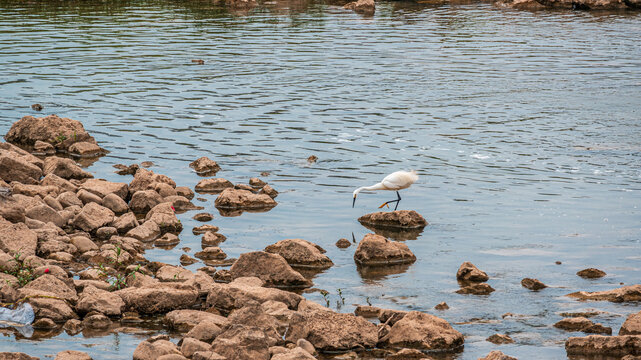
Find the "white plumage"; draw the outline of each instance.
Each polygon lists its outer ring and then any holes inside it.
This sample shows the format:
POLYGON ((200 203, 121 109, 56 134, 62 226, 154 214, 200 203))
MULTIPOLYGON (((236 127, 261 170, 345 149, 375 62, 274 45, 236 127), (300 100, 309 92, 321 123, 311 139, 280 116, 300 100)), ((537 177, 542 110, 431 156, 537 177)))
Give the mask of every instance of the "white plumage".
POLYGON ((409 187, 418 180, 418 176, 415 170, 410 171, 397 171, 386 176, 382 181, 371 186, 360 187, 353 192, 353 208, 357 196, 361 191, 366 190, 374 191, 381 190, 396 191, 397 195, 397 200, 387 201, 378 208, 380 208, 393 202, 396 202, 395 211, 401 198, 397 190, 405 189, 409 187))

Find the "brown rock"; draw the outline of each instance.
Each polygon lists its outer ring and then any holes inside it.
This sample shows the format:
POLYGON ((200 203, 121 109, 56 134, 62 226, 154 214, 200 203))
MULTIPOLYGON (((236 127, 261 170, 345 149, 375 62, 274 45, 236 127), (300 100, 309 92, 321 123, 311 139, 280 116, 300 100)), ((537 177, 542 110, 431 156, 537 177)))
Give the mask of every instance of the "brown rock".
POLYGON ((223 356, 229 359, 241 359, 264 360, 269 360, 269 345, 268 338, 260 328, 245 325, 233 324, 215 338, 211 345, 214 352, 223 356))
POLYGON ((77 193, 77 197, 81 200, 83 204, 94 203, 96 203, 102 205, 102 199, 97 195, 87 191, 83 189, 80 189, 77 193))
POLYGON ((253 188, 261 188, 268 184, 267 183, 258 178, 254 177, 255 178, 250 178, 249 183, 249 185, 253 188))
POLYGON ((548 8, 552 8, 574 10, 620 10, 626 8, 626 3, 621 0, 582 0, 574 2, 566 0, 536 0, 541 4, 548 8))
POLYGON ((54 276, 46 274, 35 279, 18 291, 22 297, 33 295, 38 295, 53 296, 57 298, 66 300, 76 304, 78 297, 75 288, 67 286, 63 281, 54 276))
POLYGON ((575 273, 580 277, 592 279, 596 278, 600 278, 606 275, 606 273, 598 269, 594 268, 588 268, 575 273))
POLYGON ((207 232, 202 236, 201 243, 201 244, 203 248, 211 246, 218 246, 218 245, 226 240, 226 238, 224 235, 214 232, 209 231, 211 232, 207 232))
POLYGON ((361 317, 350 314, 346 314, 336 313, 332 311, 311 311, 309 312, 299 312, 292 314, 290 321, 290 326, 286 336, 286 341, 296 341, 302 338, 308 340, 314 347, 320 351, 340 351, 363 347, 366 348, 371 348, 375 346, 378 340, 377 326, 361 317))
POLYGON ((175 188, 176 186, 175 182, 167 176, 160 174, 156 174, 150 170, 140 168, 136 172, 132 181, 129 185, 129 191, 131 195, 138 191, 151 190, 155 190, 157 183, 164 183, 169 185, 175 188))
POLYGON ((82 323, 80 320, 75 319, 71 319, 69 320, 68 320, 64 323, 63 328, 67 333, 73 336, 81 332, 83 328, 82 323))
POLYGON ((64 323, 68 320, 73 319, 77 319, 77 315, 75 313, 67 303, 66 301, 52 298, 32 297, 27 300, 33 308, 36 318, 40 318, 44 317, 52 319, 55 323, 64 323))
POLYGON ((128 186, 126 183, 122 183, 112 182, 101 179, 87 179, 80 187, 80 188, 88 191, 95 194, 101 198, 105 198, 107 195, 114 194, 123 199, 127 198, 128 192, 128 186))
POLYGON ((143 242, 149 242, 153 241, 159 237, 162 233, 160 228, 154 221, 148 221, 140 225, 135 228, 128 231, 125 236, 134 238, 143 242))
POLYGON ((33 149, 33 153, 36 155, 52 155, 56 153, 56 149, 55 148, 52 144, 38 140, 34 143, 33 149))
POLYGON ((151 210, 155 206, 163 202, 163 198, 154 190, 142 190, 134 193, 129 203, 129 206, 132 211, 136 213, 145 214, 151 210))
POLYGON ((624 302, 641 301, 641 285, 631 285, 611 290, 595 292, 588 292, 582 291, 569 294, 567 296, 581 300, 611 301, 612 302, 624 302))
POLYGON ((166 265, 160 268, 156 273, 156 279, 157 279, 163 282, 182 282, 187 280, 193 277, 195 275, 189 270, 178 266, 166 265))
POLYGON ((269 185, 264 185, 258 193, 261 194, 265 194, 269 196, 273 199, 277 197, 279 193, 279 192, 274 189, 269 185))
POLYGON ((477 359, 480 360, 518 360, 517 358, 509 356, 504 354, 500 351, 493 351, 489 353, 489 354, 482 358, 477 359))
POLYGON ((122 234, 126 233, 130 230, 140 225, 138 221, 133 213, 129 212, 122 215, 114 220, 112 226, 116 228, 119 233, 122 234))
POLYGON ((172 355, 170 354, 182 355, 175 344, 167 340, 163 339, 154 341, 149 341, 153 339, 149 339, 140 343, 136 348, 133 354, 133 360, 156 360, 164 355, 172 355))
POLYGON ((618 335, 641 335, 641 311, 634 314, 630 314, 626 319, 621 328, 618 335))
MULTIPOLYGON (((16 182, 12 182, 11 185, 13 194, 16 195, 20 194, 25 196, 32 197, 39 196, 41 199, 49 195, 57 196, 58 190, 60 190, 55 187, 51 186, 31 185, 27 185, 16 182)), ((25 206, 26 209, 30 208, 25 206)), ((41 203, 41 201, 37 201, 41 203)))
POLYGON ((381 310, 380 308, 372 306, 366 306, 360 305, 356 307, 355 312, 354 310, 355 315, 360 316, 367 318, 378 318, 379 314, 381 310))
MULTIPOLYGON (((273 288, 266 288, 262 286, 264 283, 261 279, 254 277, 248 278, 239 278, 227 284, 216 283, 212 285, 205 304, 209 307, 213 307, 225 313, 227 313, 234 309, 242 307, 246 303, 250 301, 256 301, 262 304, 268 301, 275 301, 285 303, 289 309, 296 309, 304 298, 298 294, 273 288)), ((216 272, 217 274, 224 270, 216 272)))
POLYGON ((278 204, 269 195, 263 194, 255 194, 246 190, 240 190, 231 188, 227 188, 219 195, 215 201, 215 205, 217 208, 228 209, 257 209, 272 208, 278 204))
POLYGON ((641 354, 641 335, 635 335, 611 336, 597 335, 591 335, 584 337, 571 337, 565 342, 565 346, 567 355, 588 355, 593 357, 600 356, 621 357, 625 355, 632 355, 641 354))
POLYGON ((311 286, 311 281, 307 280, 299 273, 292 268, 282 256, 260 251, 241 254, 239 258, 230 269, 231 277, 235 279, 242 277, 250 277, 254 276, 259 278, 265 282, 267 286, 282 287, 307 287, 311 286))
POLYGON ((63 350, 65 351, 58 352, 55 359, 53 360, 92 360, 91 356, 84 352, 72 350, 63 350))
POLYGON ((175 188, 177 196, 181 196, 186 198, 190 200, 194 198, 194 193, 190 188, 183 186, 178 186, 175 188))
POLYGON ((213 323, 218 327, 222 327, 228 324, 229 320, 222 316, 205 311, 191 310, 186 309, 184 310, 175 310, 170 312, 165 316, 164 321, 171 329, 181 332, 187 332, 191 330, 199 324, 205 321, 213 323))
POLYGON ((327 252, 321 247, 308 241, 301 239, 286 239, 266 247, 265 250, 267 252, 281 255, 292 267, 317 268, 321 269, 331 267, 334 263, 323 253, 327 252))
POLYGON ((492 292, 495 291, 489 284, 485 283, 474 283, 469 285, 461 287, 461 289, 457 290, 456 293, 463 294, 484 295, 488 295, 492 292))
POLYGON ((360 0, 351 2, 343 6, 346 9, 353 10, 354 12, 365 15, 372 16, 375 12, 375 4, 374 0, 360 0))
POLYGON ((281 353, 275 355, 270 359, 275 360, 315 360, 316 358, 302 348, 300 347, 296 347, 290 350, 287 350, 287 352, 281 353))
POLYGON ((84 318, 82 322, 85 329, 107 329, 112 326, 112 321, 103 314, 95 313, 89 315, 84 318))
POLYGON ((611 335, 613 330, 609 327, 606 327, 599 323, 594 323, 588 319, 584 317, 575 317, 573 318, 566 318, 554 324, 555 327, 565 330, 570 331, 579 331, 587 333, 598 333, 611 335))
POLYGON ((0 196, 0 217, 1 217, 13 223, 21 223, 25 222, 25 208, 16 201, 8 197, 4 197, 0 196))
POLYGON ((219 229, 219 227, 213 225, 207 224, 202 225, 197 227, 194 227, 192 231, 194 235, 198 235, 203 234, 209 232, 217 232, 219 229))
POLYGON ((486 341, 496 344, 505 344, 514 343, 514 341, 509 335, 501 334, 494 334, 487 338, 486 341))
POLYGON ((192 218, 198 221, 205 222, 210 221, 213 219, 213 215, 209 213, 199 213, 195 215, 192 218))
POLYGON ((530 290, 537 291, 546 288, 547 286, 537 279, 528 278, 524 278, 521 282, 521 285, 526 288, 530 290))
POLYGON ((56 328, 57 327, 56 323, 52 320, 48 318, 41 318, 34 321, 32 325, 34 329, 43 329, 47 330, 56 328))
MULTIPOLYGON (((268 346, 273 346, 282 342, 283 335, 287 330, 287 326, 281 326, 276 318, 266 313, 259 303, 255 302, 250 302, 241 308, 233 311, 229 314, 228 319, 231 324, 237 324, 260 328, 267 337, 268 346)), ((227 327, 223 327, 223 332, 226 331, 227 327)))
POLYGON ((5 137, 6 141, 21 146, 33 146, 37 140, 49 143, 56 144, 56 148, 67 149, 72 143, 83 141, 95 143, 95 139, 89 135, 79 121, 66 118, 61 118, 55 115, 50 115, 42 118, 36 118, 32 116, 26 116, 14 123, 5 137))
POLYGON ((125 304, 119 296, 110 292, 98 289, 93 286, 87 286, 81 294, 75 309, 80 313, 88 313, 92 311, 96 311, 105 315, 112 316, 119 316, 124 308, 125 304))
POLYGON ((226 258, 227 256, 219 247, 215 246, 211 246, 203 249, 203 251, 197 252, 195 253, 195 257, 200 259, 203 260, 221 260, 226 258))
POLYGON ((342 238, 338 240, 335 245, 339 248, 343 249, 348 247, 351 246, 351 242, 348 240, 344 238, 342 238))
POLYGON ((84 231, 91 232, 96 230, 101 227, 111 224, 114 219, 115 214, 111 210, 93 202, 85 205, 77 216, 73 220, 73 226, 84 231))
POLYGON ((156 223, 159 227, 162 233, 170 232, 175 233, 179 233, 182 229, 182 224, 177 218, 171 204, 167 202, 163 202, 153 207, 147 214, 145 218, 145 223, 150 222, 156 223))
POLYGON ((470 262, 465 261, 459 268, 456 276, 458 281, 475 282, 484 282, 489 280, 489 276, 484 272, 480 270, 474 265, 470 262))
MULTIPOLYGON (((62 178, 54 174, 48 174, 40 181, 40 185, 45 186, 53 186, 58 188, 58 192, 71 192, 75 194, 78 190, 78 186, 75 185, 68 180, 62 178)), ((81 206, 83 204, 77 204, 81 206)))
MULTIPOLYGON (((179 259, 181 265, 186 266, 193 264, 198 262, 199 261, 195 259, 186 254, 182 254, 179 259)), ((156 243, 157 245, 157 240, 156 243)))
POLYGON ((197 339, 201 341, 210 342, 218 335, 223 331, 219 325, 220 321, 212 320, 206 318, 201 320, 191 328, 185 336, 197 339))
POLYGON ((449 308, 448 304, 446 302, 442 302, 438 304, 434 307, 437 310, 448 310, 449 308))
POLYGON ((190 167, 195 170, 196 173, 201 174, 215 173, 220 171, 220 166, 214 161, 206 157, 202 157, 189 164, 190 167))
POLYGON ((45 204, 40 204, 42 205, 35 206, 25 211, 25 216, 32 219, 44 222, 44 223, 51 222, 55 224, 56 226, 61 227, 65 225, 63 218, 59 215, 57 211, 45 204))
POLYGON ((413 348, 423 350, 453 350, 462 346, 464 341, 463 335, 451 327, 447 321, 438 317, 416 311, 411 311, 393 325, 390 330, 389 334, 378 341, 385 346, 400 348, 398 347, 413 348))
POLYGON ((83 206, 83 202, 79 199, 75 193, 68 191, 57 196, 56 200, 58 200, 61 204, 65 208, 73 206, 77 206, 81 207, 83 206))
MULTIPOLYGON (((180 241, 180 240, 177 235, 171 233, 167 233, 155 240, 154 244, 157 246, 162 247, 171 247, 177 245, 180 241)), ((181 264, 183 260, 182 256, 181 255, 181 264)))
POLYGON ((7 360, 38 360, 41 358, 36 357, 32 357, 24 353, 14 352, 0 352, 0 359, 7 360))
POLYGON ((93 175, 81 169, 73 160, 67 158, 63 158, 52 156, 45 159, 43 171, 45 175, 48 174, 53 174, 58 176, 64 179, 78 179, 93 178, 93 175))
POLYGON ((63 207, 60 202, 50 195, 47 195, 43 200, 46 204, 57 212, 63 210, 63 207))
POLYGON ((179 283, 161 283, 152 287, 132 288, 127 288, 116 292, 123 300, 128 308, 130 308, 140 313, 150 314, 157 313, 161 313, 173 310, 187 308, 193 305, 198 300, 198 291, 191 286, 187 286, 179 283))
POLYGON ((42 174, 42 169, 39 167, 25 160, 18 154, 8 151, 0 150, 0 179, 9 182, 16 181, 20 183, 31 184, 37 184, 42 174))
POLYGON ((229 359, 212 351, 199 351, 193 354, 192 360, 227 360, 229 359))
POLYGON ((358 220, 361 224, 381 228, 395 228, 408 229, 423 228, 428 224, 422 216, 415 211, 411 210, 399 210, 391 212, 380 212, 372 213, 361 216, 358 220))
POLYGON ((204 179, 200 181, 195 187, 195 191, 201 193, 217 193, 221 192, 225 189, 229 188, 233 188, 233 184, 228 180, 221 178, 213 178, 209 179, 204 179))
POLYGON ((359 244, 354 255, 355 260, 359 265, 372 266, 413 263, 417 260, 415 256, 409 249, 408 246, 402 243, 394 241, 390 241, 380 235, 372 234, 366 234, 359 244))
POLYGON ((191 358, 196 352, 203 351, 208 351, 211 349, 211 345, 194 338, 185 337, 183 338, 180 350, 185 357, 191 358))
POLYGON ((112 166, 117 169, 119 169, 115 172, 120 175, 135 175, 135 174, 139 168, 139 164, 132 164, 128 166, 121 164, 117 164, 112 166))
POLYGON ((77 142, 68 147, 68 151, 70 154, 83 157, 95 157, 103 155, 107 152, 95 143, 85 142, 77 142))

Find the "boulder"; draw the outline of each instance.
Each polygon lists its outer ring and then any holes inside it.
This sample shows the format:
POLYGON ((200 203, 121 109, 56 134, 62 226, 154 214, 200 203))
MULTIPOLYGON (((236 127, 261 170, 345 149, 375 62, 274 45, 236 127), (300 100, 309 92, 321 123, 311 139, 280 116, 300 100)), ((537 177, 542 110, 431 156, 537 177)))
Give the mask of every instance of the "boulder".
POLYGON ((17 182, 12 182, 11 185, 12 189, 12 193, 15 195, 19 194, 24 195, 31 197, 40 196, 38 197, 43 198, 49 195, 57 196, 59 189, 53 186, 29 185, 22 184, 17 182))
POLYGON ((88 313, 94 311, 110 316, 117 316, 121 315, 125 305, 121 297, 113 293, 99 289, 90 285, 85 287, 79 298, 76 308, 77 311, 82 314, 88 313))
MULTIPOLYGON (((72 183, 68 180, 62 178, 54 174, 50 173, 45 176, 40 182, 40 185, 45 186, 53 186, 57 188, 59 192, 70 192, 75 194, 78 190, 78 187, 72 183)), ((81 206, 83 204, 77 204, 81 206)))
POLYGON ((148 221, 128 231, 125 236, 134 238, 143 242, 149 242, 153 241, 159 237, 162 233, 160 228, 154 221, 148 221))
POLYGON ((115 215, 111 210, 96 203, 92 202, 85 205, 77 216, 72 221, 73 226, 84 231, 89 232, 95 231, 99 228, 110 224, 113 222, 115 215))
POLYGON ((177 266, 169 265, 165 265, 156 271, 156 279, 157 279, 163 282, 181 282, 185 281, 194 277, 194 274, 190 270, 177 266))
POLYGON ((226 237, 223 235, 215 232, 209 231, 204 234, 201 239, 201 245, 203 248, 211 246, 218 246, 218 245, 226 240, 226 237))
POLYGON ((277 197, 279 193, 279 192, 274 189, 269 185, 264 185, 258 193, 261 194, 265 194, 269 196, 273 199, 277 197))
POLYGON ((23 223, 9 224, 11 223, 4 224, 0 223, 0 249, 10 255, 20 254, 21 258, 29 256, 35 255, 38 240, 35 232, 29 228, 23 223))
POLYGON ((88 142, 77 142, 68 147, 68 152, 73 155, 83 157, 95 157, 100 156, 106 154, 106 151, 94 143, 88 142))
MULTIPOLYGON (((261 329, 267 338, 268 345, 273 346, 282 342, 283 336, 287 330, 287 326, 280 326, 279 321, 274 316, 268 315, 259 303, 253 301, 246 304, 241 308, 233 311, 229 314, 228 319, 231 324, 240 324, 255 327, 261 329)), ((228 327, 223 327, 224 332, 228 327)))
POLYGON ((211 345, 194 338, 185 337, 183 338, 180 350, 184 356, 191 359, 196 352, 202 352, 211 350, 211 345))
POLYGON ((182 355, 175 344, 171 342, 166 339, 160 339, 156 340, 153 338, 144 341, 139 344, 134 351, 133 356, 133 360, 158 360, 161 356, 166 355, 182 355))
POLYGON ((500 351, 494 350, 496 351, 491 351, 489 354, 482 358, 477 359, 479 360, 518 360, 517 358, 506 355, 500 351))
POLYGON ((220 166, 216 162, 212 160, 207 157, 202 157, 189 164, 189 167, 195 170, 196 173, 201 174, 214 173, 220 171, 220 166))
POLYGON ((165 314, 164 323, 168 325, 170 329, 181 332, 188 332, 204 321, 215 324, 216 326, 220 328, 228 324, 229 320, 222 316, 212 313, 204 311, 184 309, 186 310, 175 310, 165 314))
POLYGON ((244 277, 257 277, 264 281, 267 286, 280 287, 307 287, 311 286, 311 281, 307 280, 299 273, 292 268, 282 256, 260 251, 241 254, 239 258, 230 269, 230 273, 233 279, 244 277))
POLYGON ((265 247, 265 252, 281 255, 292 267, 317 268, 321 269, 331 267, 334 263, 323 253, 327 252, 321 247, 303 239, 286 239, 265 247))
POLYGON ((408 246, 403 243, 389 240, 379 235, 373 234, 366 234, 358 245, 354 255, 354 259, 359 265, 370 266, 375 266, 412 263, 416 261, 415 255, 409 250, 408 246))
POLYGON ((54 298, 32 297, 27 300, 33 308, 36 318, 48 318, 57 323, 64 323, 68 320, 73 319, 77 319, 78 317, 68 304, 66 301, 54 298))
POLYGON ((67 208, 73 206, 77 206, 81 207, 84 205, 83 203, 74 192, 68 191, 58 195, 56 199, 60 202, 63 207, 67 208))
POLYGON ((77 334, 81 332, 83 328, 82 322, 80 320, 76 319, 72 319, 68 320, 64 323, 63 328, 68 334, 72 336, 77 334))
POLYGON ((13 181, 26 184, 38 184, 43 172, 41 168, 27 161, 17 154, 13 152, 0 150, 0 179, 1 179, 9 183, 13 181))
POLYGON ((118 233, 122 234, 126 233, 130 230, 139 226, 140 225, 136 217, 132 212, 128 212, 115 219, 111 225, 117 229, 118 233))
POLYGON ((155 206, 163 202, 163 198, 154 190, 142 190, 134 193, 129 203, 129 207, 133 212, 141 214, 145 214, 151 210, 155 206))
POLYGON ((526 288, 533 291, 537 291, 546 288, 547 286, 537 279, 528 278, 524 278, 521 282, 521 285, 526 288))
POLYGON ((88 191, 83 189, 80 189, 77 193, 78 198, 81 200, 83 204, 94 203, 96 203, 102 205, 102 200, 99 196, 88 191))
POLYGON ((0 359, 7 360, 38 360, 41 358, 30 356, 24 353, 16 352, 0 352, 0 359))
POLYGON ((641 354, 641 335, 624 335, 616 336, 590 335, 585 337, 570 337, 565 343, 565 347, 567 355, 587 355, 593 357, 599 356, 606 357, 621 357, 627 355, 637 355, 641 354))
POLYGON ((315 360, 316 358, 302 348, 300 347, 295 347, 295 348, 288 350, 285 352, 277 354, 271 357, 271 360, 315 360))
POLYGON ((225 189, 229 188, 233 188, 233 184, 228 180, 221 178, 212 178, 210 179, 204 179, 198 182, 198 183, 195 187, 195 191, 201 193, 217 193, 221 192, 225 189))
POLYGON ((343 351, 358 348, 373 348, 376 344, 378 340, 377 326, 361 317, 349 314, 336 313, 332 311, 307 311, 305 312, 297 312, 292 315, 290 319, 290 325, 286 335, 286 341, 296 342, 299 339, 307 339, 318 351, 343 351))
POLYGON ((195 304, 198 298, 199 293, 194 287, 184 285, 180 283, 160 283, 152 287, 130 288, 123 289, 116 292, 123 300, 128 308, 143 314, 163 313, 173 310, 188 308, 195 304))
POLYGON ((416 349, 410 349, 406 348, 400 350, 393 354, 389 355, 384 358, 387 360, 400 360, 419 359, 423 360, 431 358, 425 358, 425 354, 421 351, 416 349))
POLYGON ((565 330, 570 331, 579 331, 587 333, 598 333, 612 335, 612 330, 610 327, 606 327, 599 323, 595 324, 590 320, 584 317, 573 317, 571 318, 566 318, 554 324, 554 327, 565 330))
POLYGON ((619 335, 641 335, 641 311, 636 313, 628 315, 619 332, 619 335))
POLYGON ((64 209, 60 202, 50 195, 47 195, 43 200, 47 205, 56 211, 61 211, 64 209))
POLYGON ((213 320, 203 319, 194 326, 189 331, 185 336, 197 339, 201 341, 210 342, 216 338, 222 331, 221 327, 213 320))
POLYGON ((87 354, 87 353, 79 351, 71 350, 63 350, 65 351, 58 352, 54 360, 92 360, 92 357, 87 354))
POLYGON ((447 321, 438 317, 416 311, 410 311, 400 320, 395 323, 391 328, 388 334, 379 341, 383 346, 397 348, 412 348, 422 350, 454 350, 461 347, 464 341, 463 335, 452 327, 447 321))
POLYGON ((38 118, 31 116, 25 116, 13 124, 9 131, 5 136, 6 141, 17 145, 30 147, 34 146, 36 141, 40 141, 53 144, 59 149, 67 150, 72 143, 81 142, 87 142, 95 144, 95 139, 86 132, 82 124, 78 121, 67 118, 61 118, 56 115, 50 115, 44 117, 38 118))
POLYGON ((64 282, 53 275, 45 274, 33 280, 18 291, 21 297, 37 295, 53 296, 56 298, 76 303, 78 300, 77 292, 73 286, 70 287, 64 282))
POLYGON ((128 195, 128 186, 126 183, 122 183, 112 182, 101 179, 87 179, 80 187, 80 188, 88 191, 95 194, 101 198, 105 198, 108 194, 114 194, 121 198, 121 199, 125 199, 128 195))
POLYGON ((183 186, 178 186, 174 189, 176 190, 176 195, 184 197, 190 200, 193 199, 195 194, 194 193, 189 187, 183 186))
POLYGON ((581 277, 591 279, 600 278, 606 275, 607 274, 603 271, 595 268, 588 268, 577 272, 576 274, 581 277))
POLYGON ((246 325, 237 324, 233 324, 216 337, 212 343, 212 350, 216 353, 221 355, 229 359, 241 359, 266 360, 270 360, 269 347, 269 340, 263 331, 259 328, 246 325))
POLYGON ((177 218, 171 204, 167 202, 164 202, 154 206, 147 214, 145 218, 145 223, 152 222, 158 225, 160 229, 161 233, 171 232, 174 233, 179 233, 183 227, 181 222, 177 218))
POLYGON ((417 229, 425 227, 428 224, 422 216, 413 210, 398 210, 391 212, 377 212, 368 214, 361 216, 358 220, 361 224, 382 228, 407 229, 417 229))
POLYGON ((155 174, 153 171, 142 168, 139 168, 136 172, 132 181, 129 185, 129 191, 131 195, 138 191, 151 190, 155 190, 157 183, 164 183, 169 185, 175 189, 176 185, 174 181, 165 175, 159 174, 155 174))
POLYGON ((65 225, 64 219, 60 215, 56 210, 45 204, 41 204, 33 207, 25 211, 25 216, 32 219, 44 222, 44 223, 51 222, 55 224, 56 226, 61 227, 65 225))
MULTIPOLYGON (((160 247, 172 247, 176 245, 180 242, 180 240, 177 235, 170 233, 166 233, 159 238, 155 240, 154 245, 160 247)), ((181 263, 182 261, 182 255, 181 256, 181 263)))
POLYGON ((290 309, 297 309, 300 302, 305 298, 292 292, 271 288, 262 287, 264 283, 261 279, 254 277, 248 278, 238 278, 228 284, 214 283, 211 288, 207 297, 206 304, 209 307, 213 307, 225 313, 229 313, 231 310, 239 308, 250 301, 256 301, 261 304, 270 301, 274 301, 283 303, 290 309))
POLYGON ((566 296, 582 300, 608 301, 613 302, 626 302, 641 301, 641 285, 636 284, 606 291, 590 292, 580 291, 569 294, 566 296))
POLYGON ((489 276, 484 272, 480 270, 474 265, 470 262, 465 261, 460 267, 457 272, 456 276, 457 280, 461 281, 470 282, 484 282, 489 280, 489 276))
POLYGON ((215 201, 215 205, 217 208, 228 209, 259 209, 272 208, 278 204, 269 195, 263 194, 255 194, 250 191, 227 188, 219 195, 215 201))
POLYGON ((24 206, 23 206, 12 198, 0 196, 0 217, 13 223, 21 223, 25 222, 25 214, 26 212, 24 206))
POLYGON ((365 15, 370 16, 374 15, 375 11, 375 4, 374 0, 360 0, 351 2, 343 6, 346 9, 353 10, 354 12, 365 15))
POLYGON ((73 160, 67 158, 63 158, 52 156, 45 159, 43 171, 45 175, 48 174, 53 174, 58 176, 64 179, 78 179, 93 178, 93 175, 81 169, 73 160))

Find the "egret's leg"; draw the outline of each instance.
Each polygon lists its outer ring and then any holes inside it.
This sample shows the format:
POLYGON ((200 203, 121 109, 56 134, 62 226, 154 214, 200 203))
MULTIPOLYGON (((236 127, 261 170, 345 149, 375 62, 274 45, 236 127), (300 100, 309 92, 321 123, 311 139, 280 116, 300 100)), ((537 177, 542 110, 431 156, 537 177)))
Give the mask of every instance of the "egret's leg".
POLYGON ((397 199, 395 200, 388 201, 382 204, 382 205, 378 207, 381 208, 384 206, 388 206, 389 209, 389 205, 387 204, 395 202, 396 204, 394 211, 395 210, 396 210, 401 199, 400 195, 397 190, 396 192, 397 196, 397 199))
POLYGON ((401 199, 400 195, 398 191, 396 191, 398 199, 396 201, 396 205, 394 210, 395 212, 401 199))

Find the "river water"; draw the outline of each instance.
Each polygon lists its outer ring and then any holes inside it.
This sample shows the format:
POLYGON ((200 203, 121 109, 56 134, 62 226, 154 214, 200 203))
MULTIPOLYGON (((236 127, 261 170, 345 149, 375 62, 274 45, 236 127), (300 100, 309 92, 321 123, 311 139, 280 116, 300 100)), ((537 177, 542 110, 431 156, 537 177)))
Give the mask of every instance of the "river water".
MULTIPOLYGON (((201 179, 187 168, 189 162, 203 155, 218 161, 223 170, 217 174, 238 184, 267 171, 266 181, 279 191, 278 206, 269 212, 223 217, 213 208, 214 195, 197 195, 208 201, 194 201, 216 215, 213 221, 229 239, 220 246, 231 258, 287 238, 303 238, 323 246, 336 265, 313 278, 314 286, 329 291, 331 306, 336 307, 339 287, 346 303, 338 311, 349 312, 368 301, 383 308, 425 311, 443 317, 466 336, 465 349, 450 359, 475 359, 496 348, 522 359, 565 359, 564 339, 575 334, 552 328, 562 312, 595 309, 605 312, 593 319, 618 331, 627 314, 638 311, 639 304, 581 303, 563 296, 578 290, 604 290, 638 282, 641 265, 641 41, 641 16, 637 13, 534 12, 500 9, 481 2, 457 5, 379 2, 374 17, 363 17, 336 6, 317 2, 271 1, 248 13, 232 12, 206 2, 155 1, 75 2, 0 2, 0 133, 5 134, 14 120, 35 113, 29 105, 42 103, 44 112, 80 120, 110 154, 87 167, 100 178, 129 182, 131 177, 114 175, 112 165, 154 161, 152 169, 192 188, 201 179), (360 240, 368 231, 355 220, 396 195, 392 193, 361 193, 353 209, 351 193, 356 187, 376 183, 388 173, 402 169, 417 169, 421 179, 402 193, 399 209, 415 209, 431 223, 416 239, 405 242, 418 258, 416 264, 382 273, 360 272, 353 260, 354 246, 342 251, 333 245, 340 238, 360 240), (489 296, 459 295, 455 274, 462 261, 470 261, 487 272, 496 291, 489 296), (574 274, 585 267, 598 267, 609 274, 604 278, 588 281, 574 274), (550 287, 533 293, 519 285, 523 277, 536 277, 550 287), (484 339, 497 332, 510 334, 515 344, 495 346, 484 339), (452 309, 439 312, 432 307, 445 300, 452 309), (316 164, 305 161, 310 154, 318 157, 316 164), (204 59, 205 65, 194 65, 191 59, 204 59), (522 316, 501 318, 508 311, 522 316)), ((70 348, 89 352, 96 359, 127 358, 144 336, 124 333, 93 337, 62 335, 40 340, 1 338, 0 349, 45 356, 70 348)), ((200 238, 191 234, 193 211, 179 216, 185 225, 180 245, 171 250, 147 250, 147 258, 177 264, 184 245, 200 251, 200 238)), ((316 302, 324 301, 318 292, 305 295, 316 302)))

